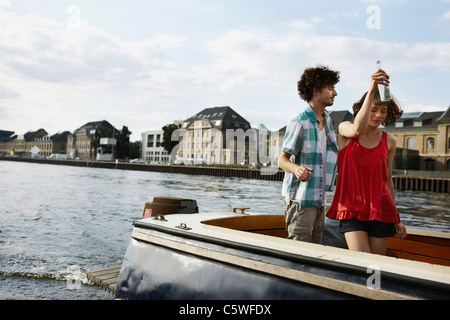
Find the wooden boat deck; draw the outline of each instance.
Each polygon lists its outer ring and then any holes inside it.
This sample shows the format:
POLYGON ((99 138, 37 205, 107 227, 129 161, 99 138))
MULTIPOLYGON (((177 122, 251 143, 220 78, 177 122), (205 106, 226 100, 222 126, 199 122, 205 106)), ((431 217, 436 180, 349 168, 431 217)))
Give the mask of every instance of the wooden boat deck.
POLYGON ((115 292, 117 280, 120 272, 121 266, 112 267, 96 270, 86 272, 87 277, 96 284, 113 293, 115 292))
MULTIPOLYGON (((449 234, 436 232, 432 232, 417 230, 408 230, 409 233, 407 238, 403 240, 391 238, 388 245, 387 256, 409 260, 424 262, 437 265, 446 266, 450 266, 450 238, 449 234)), ((282 238, 286 238, 286 230, 284 216, 274 215, 260 215, 256 216, 248 215, 239 215, 235 216, 201 221, 201 225, 223 228, 229 230, 236 230, 282 238)), ((86 272, 87 277, 96 284, 114 293, 119 275, 121 266, 115 266, 113 267, 90 271, 86 272)))
MULTIPOLYGON (((445 233, 420 230, 414 230, 408 229, 408 236, 401 240, 394 237, 390 238, 386 254, 388 256, 446 266, 450 266, 450 235, 445 233)), ((219 219, 215 219, 208 221, 202 221, 203 224, 210 225, 237 230, 285 238, 287 237, 286 226, 284 216, 280 215, 274 215, 252 216, 242 216, 230 217, 219 219)))

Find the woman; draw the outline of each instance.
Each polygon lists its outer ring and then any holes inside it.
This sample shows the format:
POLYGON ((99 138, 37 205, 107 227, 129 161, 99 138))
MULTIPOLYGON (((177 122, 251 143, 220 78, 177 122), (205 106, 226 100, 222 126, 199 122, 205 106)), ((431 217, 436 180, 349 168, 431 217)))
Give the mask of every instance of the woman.
POLYGON ((386 125, 392 123, 401 116, 402 112, 395 101, 382 102, 378 90, 378 84, 389 85, 389 77, 383 70, 379 70, 371 76, 371 84, 368 92, 353 106, 354 114, 354 122, 344 122, 339 125, 340 140, 339 138, 338 169, 339 177, 334 198, 330 208, 327 213, 327 217, 331 219, 340 220, 340 232, 345 234, 346 241, 350 250, 368 252, 378 254, 385 254, 389 238, 394 235, 400 238, 406 237, 406 229, 401 222, 394 202, 395 196, 392 178, 392 168, 396 147, 395 137, 378 129, 381 124, 386 125))

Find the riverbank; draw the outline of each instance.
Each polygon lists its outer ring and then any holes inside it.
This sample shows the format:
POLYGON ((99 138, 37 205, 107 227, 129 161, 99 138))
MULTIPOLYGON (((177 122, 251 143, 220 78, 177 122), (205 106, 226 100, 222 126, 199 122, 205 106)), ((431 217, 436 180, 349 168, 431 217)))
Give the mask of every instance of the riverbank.
MULTIPOLYGON (((124 170, 147 171, 166 173, 178 173, 190 175, 201 175, 218 177, 256 179, 260 180, 279 181, 283 181, 284 173, 281 169, 268 168, 256 169, 225 167, 199 166, 169 165, 162 165, 122 162, 114 162, 87 160, 67 160, 41 159, 6 157, 0 157, 0 160, 22 162, 26 162, 46 164, 85 167, 89 167, 124 170)), ((442 193, 450 193, 450 178, 425 176, 393 175, 394 187, 398 190, 421 191, 428 191, 442 193)))

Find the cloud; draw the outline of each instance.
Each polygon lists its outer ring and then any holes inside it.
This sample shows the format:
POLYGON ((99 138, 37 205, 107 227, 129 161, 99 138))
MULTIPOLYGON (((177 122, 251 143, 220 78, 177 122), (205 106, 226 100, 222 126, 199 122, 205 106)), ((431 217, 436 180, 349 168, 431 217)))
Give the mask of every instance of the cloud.
POLYGON ((0 52, 2 56, 2 64, 29 78, 45 81, 56 82, 71 82, 91 80, 112 82, 117 81, 127 82, 139 79, 143 72, 159 67, 160 65, 167 66, 168 62, 162 52, 167 49, 177 48, 185 39, 182 35, 158 34, 153 38, 137 41, 123 41, 100 28, 93 26, 89 26, 84 20, 78 28, 68 28, 64 25, 54 20, 30 14, 20 15, 0 9, 0 27, 2 31, 0 35, 0 52))
POLYGON ((10 7, 11 5, 10 1, 8 0, 0 0, 0 7, 10 7))
MULTIPOLYGON (((79 28, 69 28, 55 20, 33 15, 19 15, 3 9, 8 3, 4 1, 0 4, 0 54, 2 58, 0 62, 0 100, 8 99, 8 103, 2 110, 2 114, 8 114, 11 119, 21 119, 15 125, 23 123, 42 122, 33 126, 60 125, 65 130, 73 130, 85 122, 107 118, 119 110, 132 107, 141 110, 153 102, 162 105, 161 101, 175 93, 176 83, 181 79, 192 78, 186 73, 179 73, 176 63, 166 56, 166 52, 176 49, 187 40, 183 35, 157 33, 154 37, 138 41, 128 41, 120 39, 102 29, 83 22, 79 28), (43 108, 50 112, 42 113, 43 108)), ((118 121, 125 121, 118 116, 118 121)))
POLYGON ((15 99, 20 97, 20 94, 9 89, 4 87, 5 86, 0 85, 0 100, 11 99, 15 99))
MULTIPOLYGON (((375 68, 375 61, 381 58, 392 72, 405 75, 417 68, 437 71, 447 75, 450 71, 450 44, 445 42, 407 44, 368 39, 364 36, 335 36, 318 34, 319 29, 327 23, 320 18, 299 19, 283 23, 277 28, 243 27, 217 33, 198 36, 200 43, 182 34, 158 33, 150 38, 133 41, 124 40, 83 20, 78 28, 69 28, 58 21, 34 15, 19 15, 7 10, 9 1, 0 0, 0 85, 1 112, 9 116, 16 126, 23 123, 31 127, 43 127, 50 132, 56 123, 59 127, 54 131, 75 129, 86 122, 105 119, 117 125, 127 125, 138 137, 142 131, 157 128, 174 120, 187 118, 205 107, 216 105, 231 105, 251 121, 263 123, 278 117, 287 118, 279 113, 265 118, 275 108, 291 112, 299 104, 295 84, 304 68, 323 64, 341 72, 342 105, 349 105, 366 87, 371 73, 375 68), (202 58, 191 59, 200 52, 202 58), (239 110, 239 105, 245 105, 244 111, 239 110), (43 115, 43 108, 50 111, 43 115)), ((31 128, 12 128, 16 131, 25 131, 31 128)), ((350 13, 349 18, 358 16, 350 13)))
MULTIPOLYGON (((342 71, 342 79, 348 86, 357 85, 364 79, 371 77, 368 73, 375 68, 375 61, 384 57, 389 63, 390 70, 397 72, 409 72, 416 68, 429 68, 446 72, 450 72, 450 43, 420 43, 412 45, 371 40, 363 37, 335 36, 322 36, 311 33, 306 33, 294 27, 282 33, 274 32, 264 29, 252 29, 232 30, 207 43, 209 50, 214 54, 216 58, 213 64, 205 65, 200 68, 205 74, 213 75, 215 80, 223 82, 219 87, 223 89, 228 89, 234 86, 253 83, 263 83, 269 80, 273 85, 277 80, 284 85, 288 81, 292 81, 293 74, 300 72, 303 68, 320 64, 327 65, 342 71)), ((297 22, 293 25, 308 25, 297 22)))

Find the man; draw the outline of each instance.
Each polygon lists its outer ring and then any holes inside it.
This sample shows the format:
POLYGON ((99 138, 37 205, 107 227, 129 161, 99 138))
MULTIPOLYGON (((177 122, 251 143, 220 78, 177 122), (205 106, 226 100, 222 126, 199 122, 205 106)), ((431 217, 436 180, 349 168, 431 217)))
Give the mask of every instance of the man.
POLYGON ((325 190, 331 191, 333 187, 336 173, 338 148, 335 135, 329 115, 325 110, 327 106, 332 106, 337 95, 335 85, 340 81, 339 72, 332 71, 327 67, 307 68, 298 83, 298 90, 301 98, 307 102, 303 111, 292 119, 287 126, 281 154, 278 161, 279 166, 286 172, 283 183, 282 192, 286 202, 286 210, 285 215, 288 234, 288 238, 321 244, 324 225, 325 190))

